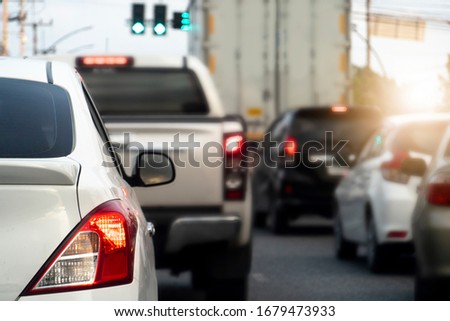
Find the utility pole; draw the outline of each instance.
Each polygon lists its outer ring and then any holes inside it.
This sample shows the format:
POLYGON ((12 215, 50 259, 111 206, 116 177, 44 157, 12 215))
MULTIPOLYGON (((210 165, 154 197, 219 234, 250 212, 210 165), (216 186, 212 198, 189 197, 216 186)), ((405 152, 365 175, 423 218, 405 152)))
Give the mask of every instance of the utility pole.
POLYGON ((2 17, 3 21, 2 26, 3 24, 2 43, 2 53, 0 53, 4 56, 8 56, 8 0, 3 0, 2 7, 3 13, 2 17))
POLYGON ((279 116, 281 111, 281 96, 280 89, 281 91, 280 82, 281 82, 280 75, 280 61, 281 39, 281 7, 280 0, 275 0, 275 12, 276 10, 275 17, 275 66, 274 85, 275 89, 274 93, 275 107, 275 118, 279 116))
POLYGON ((43 22, 41 19, 40 21, 31 23, 32 24, 25 24, 32 27, 33 35, 33 55, 37 55, 38 53, 38 27, 45 27, 52 26, 53 22, 53 20, 51 20, 48 22, 43 22))
POLYGON ((366 56, 366 60, 367 68, 370 69, 371 67, 371 41, 370 22, 371 18, 370 20, 371 15, 370 12, 371 0, 366 0, 366 22, 367 30, 366 39, 367 43, 366 56))
POLYGON ((20 0, 19 22, 20 26, 19 36, 20 42, 20 46, 19 53, 20 51, 20 56, 23 57, 25 53, 25 41, 26 43, 25 34, 25 24, 24 26, 25 21, 24 0, 20 0))

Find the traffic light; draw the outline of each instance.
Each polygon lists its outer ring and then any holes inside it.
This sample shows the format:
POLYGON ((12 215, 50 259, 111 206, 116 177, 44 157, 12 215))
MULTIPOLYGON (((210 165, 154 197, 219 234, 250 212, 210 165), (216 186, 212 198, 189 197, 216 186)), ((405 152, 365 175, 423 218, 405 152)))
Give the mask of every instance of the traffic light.
POLYGON ((158 36, 162 36, 166 34, 167 30, 166 21, 166 5, 155 5, 154 8, 154 25, 153 30, 154 34, 158 36))
POLYGON ((132 13, 131 32, 134 34, 143 34, 145 31, 145 5, 143 4, 132 4, 132 13))
POLYGON ((175 12, 173 15, 173 28, 175 29, 179 29, 183 31, 188 31, 191 29, 190 14, 189 12, 175 12))

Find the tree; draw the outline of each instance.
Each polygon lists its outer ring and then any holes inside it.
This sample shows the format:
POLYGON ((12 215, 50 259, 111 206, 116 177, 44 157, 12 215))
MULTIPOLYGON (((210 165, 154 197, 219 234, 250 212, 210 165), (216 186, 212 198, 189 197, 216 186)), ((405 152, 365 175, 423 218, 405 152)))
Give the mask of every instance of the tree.
POLYGON ((383 113, 388 114, 396 113, 401 111, 400 96, 400 90, 396 82, 392 79, 378 74, 372 70, 366 67, 359 67, 353 66, 352 93, 353 104, 357 106, 374 106, 379 108, 383 113))

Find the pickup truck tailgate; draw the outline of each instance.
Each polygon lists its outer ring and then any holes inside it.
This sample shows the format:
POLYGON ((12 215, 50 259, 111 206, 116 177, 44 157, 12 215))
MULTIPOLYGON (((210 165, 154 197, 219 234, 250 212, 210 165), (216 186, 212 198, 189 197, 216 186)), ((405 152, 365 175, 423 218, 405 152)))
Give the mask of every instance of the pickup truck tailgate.
POLYGON ((222 154, 223 128, 221 119, 204 119, 196 122, 181 118, 166 120, 156 118, 146 117, 144 119, 132 122, 124 121, 109 121, 105 119, 106 126, 113 142, 120 144, 118 151, 122 158, 126 173, 130 174, 133 167, 136 163, 139 147, 147 150, 162 151, 168 154, 175 166, 176 178, 171 184, 149 188, 135 188, 141 206, 145 207, 211 206, 221 205, 223 200, 223 159, 222 154))

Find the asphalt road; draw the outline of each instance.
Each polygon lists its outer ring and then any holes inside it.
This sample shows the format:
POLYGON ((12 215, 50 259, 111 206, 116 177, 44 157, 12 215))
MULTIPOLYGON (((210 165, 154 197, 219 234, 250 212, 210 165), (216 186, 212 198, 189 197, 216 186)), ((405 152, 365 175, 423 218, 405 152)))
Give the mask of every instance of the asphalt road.
MULTIPOLYGON (((413 300, 413 277, 414 273, 413 260, 410 256, 402 258, 395 263, 393 268, 382 274, 377 275, 370 273, 366 267, 364 249, 360 249, 357 260, 346 262, 339 261, 334 257, 332 229, 330 222, 319 219, 307 218, 294 224, 287 234, 282 236, 274 236, 269 231, 262 229, 256 229, 254 234, 253 263, 249 288, 249 300, 319 300, 323 301, 336 300, 413 300)), ((177 277, 171 276, 165 271, 159 271, 158 276, 160 295, 160 300, 205 300, 205 295, 200 291, 194 291, 190 285, 190 276, 186 273, 177 277)))

